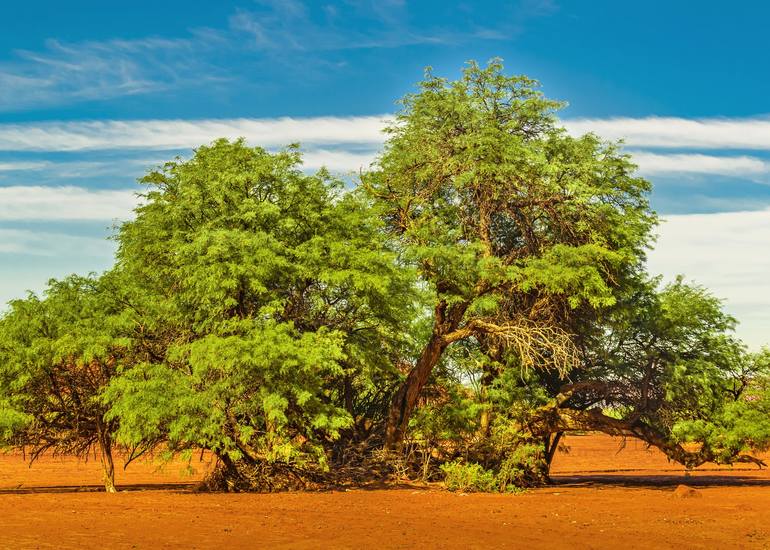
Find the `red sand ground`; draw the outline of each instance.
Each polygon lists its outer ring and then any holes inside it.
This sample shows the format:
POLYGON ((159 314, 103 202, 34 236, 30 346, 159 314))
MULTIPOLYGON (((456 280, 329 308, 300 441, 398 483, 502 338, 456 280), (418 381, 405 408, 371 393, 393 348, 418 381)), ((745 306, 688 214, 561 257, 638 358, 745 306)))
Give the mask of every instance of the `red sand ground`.
POLYGON ((5 548, 461 548, 770 548, 770 473, 752 468, 702 468, 686 479, 682 468, 667 462, 663 456, 632 440, 619 452, 620 440, 598 435, 568 437, 569 454, 559 454, 554 465, 556 485, 519 495, 461 494, 417 487, 383 490, 357 490, 342 492, 227 495, 192 493, 189 488, 207 467, 194 461, 197 475, 183 474, 184 464, 176 463, 159 470, 151 463, 132 464, 126 472, 119 471, 118 483, 127 491, 114 495, 91 491, 99 480, 98 462, 81 463, 70 459, 45 459, 29 469, 19 455, 0 456, 0 547, 5 548), (696 488, 696 498, 677 498, 673 493, 680 482, 696 488))

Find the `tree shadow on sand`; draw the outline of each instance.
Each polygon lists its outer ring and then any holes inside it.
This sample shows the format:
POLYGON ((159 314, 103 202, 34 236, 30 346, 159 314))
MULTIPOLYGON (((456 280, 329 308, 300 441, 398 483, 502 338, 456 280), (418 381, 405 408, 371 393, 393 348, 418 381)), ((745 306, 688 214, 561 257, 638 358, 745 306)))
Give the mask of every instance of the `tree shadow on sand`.
POLYGON ((625 488, 666 489, 680 485, 703 488, 718 487, 770 487, 770 478, 751 475, 758 470, 747 470, 745 474, 731 475, 716 473, 706 475, 698 473, 687 476, 682 474, 660 475, 632 475, 617 473, 558 475, 552 477, 553 485, 558 487, 625 488))
MULTIPOLYGON (((0 495, 7 494, 36 494, 79 493, 90 493, 105 492, 105 488, 103 484, 96 484, 92 485, 70 485, 48 486, 30 486, 20 485, 16 487, 6 487, 0 488, 0 495)), ((179 482, 177 483, 166 483, 126 484, 117 486, 120 492, 160 491, 189 492, 195 489, 200 483, 179 482)))

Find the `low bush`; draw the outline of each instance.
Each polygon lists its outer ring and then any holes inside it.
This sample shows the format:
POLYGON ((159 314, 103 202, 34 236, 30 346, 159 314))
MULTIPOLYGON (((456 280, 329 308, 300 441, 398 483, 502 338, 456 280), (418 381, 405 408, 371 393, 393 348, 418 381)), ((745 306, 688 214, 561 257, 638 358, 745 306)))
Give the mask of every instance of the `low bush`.
POLYGON ((444 483, 447 488, 452 491, 473 492, 492 492, 498 490, 498 481, 494 472, 484 469, 481 465, 474 463, 464 463, 458 460, 441 465, 441 469, 445 475, 444 483))

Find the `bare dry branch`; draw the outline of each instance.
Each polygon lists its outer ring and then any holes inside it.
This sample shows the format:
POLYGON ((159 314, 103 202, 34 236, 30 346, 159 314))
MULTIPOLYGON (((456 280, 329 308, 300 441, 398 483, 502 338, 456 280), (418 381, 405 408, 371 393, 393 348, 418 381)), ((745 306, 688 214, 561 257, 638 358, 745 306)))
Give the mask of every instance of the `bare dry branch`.
POLYGON ((498 324, 492 321, 480 319, 474 319, 462 327, 448 334, 444 338, 446 345, 470 336, 483 334, 496 341, 502 346, 515 352, 520 359, 523 367, 527 368, 554 369, 563 374, 569 371, 578 365, 580 360, 580 354, 570 334, 561 328, 539 324, 523 319, 513 322, 498 324))

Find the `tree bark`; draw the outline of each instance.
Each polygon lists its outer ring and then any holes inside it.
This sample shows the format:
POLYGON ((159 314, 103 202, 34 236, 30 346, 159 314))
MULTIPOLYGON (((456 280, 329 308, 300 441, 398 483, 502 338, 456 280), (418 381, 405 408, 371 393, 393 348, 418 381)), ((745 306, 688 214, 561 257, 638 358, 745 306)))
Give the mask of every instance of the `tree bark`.
POLYGON ((563 436, 563 432, 556 432, 553 436, 549 435, 546 440, 546 459, 547 467, 549 471, 554 457, 558 448, 560 441, 563 436))
POLYGON ((111 438, 105 426, 100 423, 98 428, 99 434, 98 434, 101 458, 101 461, 104 477, 105 492, 109 493, 116 493, 117 491, 115 484, 115 470, 111 446, 111 438))
MULTIPOLYGON (((485 438, 489 437, 491 430, 491 412, 489 408, 486 408, 481 411, 479 425, 479 435, 485 438)), ((488 404, 485 400, 485 404, 489 405, 488 404)))
POLYGON ((396 451, 400 448, 407 430, 411 415, 418 401, 421 392, 428 380, 434 368, 440 361, 444 351, 449 344, 466 336, 462 330, 457 330, 469 305, 465 302, 459 302, 449 306, 444 298, 436 304, 434 311, 434 324, 431 336, 416 363, 392 398, 387 422, 385 448, 396 451))
POLYGON ((443 335, 435 332, 432 336, 417 362, 392 398, 389 413, 386 435, 386 448, 396 451, 401 445, 406 432, 411 415, 417 403, 421 391, 427 382, 433 369, 440 360, 446 345, 443 341, 443 335))
POLYGON ((343 390, 344 396, 345 410, 353 417, 353 389, 351 377, 350 375, 346 374, 344 378, 343 384, 344 384, 343 390))
POLYGON ((499 375, 498 369, 494 367, 492 362, 496 363, 502 361, 502 348, 487 338, 476 336, 482 348, 489 360, 484 362, 483 367, 483 373, 481 377, 481 401, 488 406, 482 410, 480 418, 480 425, 479 434, 483 437, 489 437, 491 432, 492 414, 491 402, 489 404, 488 393, 489 389, 499 375))

